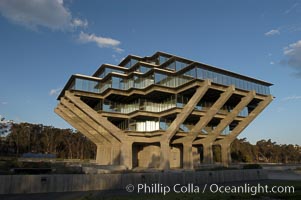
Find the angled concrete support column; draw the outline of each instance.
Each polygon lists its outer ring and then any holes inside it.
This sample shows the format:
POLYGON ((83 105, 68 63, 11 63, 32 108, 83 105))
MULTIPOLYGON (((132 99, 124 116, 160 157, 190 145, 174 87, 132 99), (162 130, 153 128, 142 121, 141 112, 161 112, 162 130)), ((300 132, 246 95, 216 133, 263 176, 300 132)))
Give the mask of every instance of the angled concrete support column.
POLYGON ((213 162, 213 154, 212 147, 212 143, 203 143, 203 163, 208 164, 212 164, 213 162))
POLYGON ((183 143, 183 168, 186 169, 193 169, 193 163, 192 146, 192 142, 187 142, 183 143))
POLYGON ((121 165, 123 165, 128 169, 132 169, 133 157, 132 143, 134 142, 131 141, 123 141, 123 143, 121 145, 120 157, 120 161, 121 165))
POLYGON ((64 105, 58 105, 58 106, 55 110, 56 113, 63 118, 67 122, 83 134, 91 141, 96 144, 102 144, 107 142, 103 139, 104 138, 99 137, 97 133, 92 128, 88 126, 82 121, 73 114, 72 113, 72 112, 67 109, 62 106, 64 105))
POLYGON ((223 166, 229 166, 229 165, 231 162, 231 156, 230 147, 231 143, 230 143, 225 142, 221 143, 221 159, 223 166))
POLYGON ((202 130, 212 119, 215 115, 226 102, 231 96, 234 92, 235 91, 235 87, 232 85, 231 85, 222 93, 218 99, 212 106, 209 110, 207 110, 205 115, 199 119, 199 120, 191 130, 189 134, 185 137, 180 138, 173 141, 174 144, 178 143, 182 143, 188 141, 192 142, 193 141, 197 138, 198 135, 202 130))
POLYGON ((160 144, 161 151, 160 154, 160 169, 166 170, 170 169, 170 161, 171 149, 168 142, 166 141, 161 141, 160 144))

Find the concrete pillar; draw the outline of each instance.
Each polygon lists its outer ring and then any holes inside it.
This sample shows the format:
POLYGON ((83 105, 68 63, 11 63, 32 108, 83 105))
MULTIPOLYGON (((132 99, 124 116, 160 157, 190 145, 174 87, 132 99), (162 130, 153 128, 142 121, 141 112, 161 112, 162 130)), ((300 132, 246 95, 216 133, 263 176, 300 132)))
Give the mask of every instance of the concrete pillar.
POLYGON ((183 168, 186 169, 193 169, 193 163, 192 146, 192 142, 185 142, 187 143, 183 143, 183 168))
POLYGON ((199 146, 192 146, 192 151, 193 167, 195 168, 200 166, 201 160, 200 162, 200 157, 199 146))
POLYGON ((204 143, 203 146, 203 163, 208 164, 212 164, 213 162, 213 157, 212 144, 210 143, 204 143))
POLYGON ((130 141, 123 141, 122 145, 121 143, 120 161, 121 165, 123 165, 128 169, 132 169, 133 157, 132 142, 130 141))
POLYGON ((114 144, 113 146, 112 144, 111 151, 111 164, 114 165, 118 165, 120 164, 121 150, 121 145, 119 144, 114 144))
POLYGON ((170 161, 171 149, 168 142, 166 141, 161 141, 160 144, 161 149, 160 156, 160 169, 167 170, 171 169, 170 168, 170 161))
POLYGON ((229 166, 229 165, 231 162, 231 156, 230 147, 230 143, 223 143, 219 146, 221 146, 221 159, 223 166, 229 166))
POLYGON ((111 163, 111 145, 97 145, 96 162, 97 164, 104 165, 110 165, 111 163))

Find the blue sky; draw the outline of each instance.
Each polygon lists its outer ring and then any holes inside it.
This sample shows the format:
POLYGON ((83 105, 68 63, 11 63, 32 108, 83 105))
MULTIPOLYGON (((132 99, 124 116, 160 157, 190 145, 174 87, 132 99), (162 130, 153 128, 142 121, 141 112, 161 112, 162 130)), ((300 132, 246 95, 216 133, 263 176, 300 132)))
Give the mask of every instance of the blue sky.
POLYGON ((265 80, 274 84, 270 91, 276 98, 269 106, 239 137, 245 137, 253 143, 261 139, 271 139, 281 144, 288 143, 301 145, 300 117, 301 101, 301 1, 292 0, 282 1, 278 0, 248 1, 191 1, 162 1, 158 0, 142 1, 92 0, 88 1, 80 0, 0 0, 0 114, 8 119, 20 122, 40 123, 64 128, 69 126, 64 120, 58 117, 53 111, 57 103, 56 98, 58 93, 72 74, 78 73, 90 75, 103 63, 117 64, 129 54, 144 56, 151 55, 157 51, 163 51, 260 79, 265 80))

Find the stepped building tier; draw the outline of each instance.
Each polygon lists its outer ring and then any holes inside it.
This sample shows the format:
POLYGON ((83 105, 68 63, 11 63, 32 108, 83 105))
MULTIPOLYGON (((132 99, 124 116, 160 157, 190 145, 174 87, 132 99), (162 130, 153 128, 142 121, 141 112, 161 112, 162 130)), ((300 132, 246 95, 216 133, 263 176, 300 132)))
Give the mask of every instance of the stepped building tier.
POLYGON ((76 74, 71 76, 58 98, 59 102, 54 111, 75 128, 96 144, 97 148, 96 162, 101 165, 120 165, 130 169, 138 167, 166 169, 175 168, 193 169, 205 165, 214 163, 213 148, 220 148, 220 160, 225 166, 231 162, 230 151, 230 146, 233 141, 264 109, 273 99, 269 89, 272 84, 267 82, 242 75, 201 63, 158 51, 151 57, 142 57, 131 55, 127 56, 119 65, 102 64, 92 76, 76 74))

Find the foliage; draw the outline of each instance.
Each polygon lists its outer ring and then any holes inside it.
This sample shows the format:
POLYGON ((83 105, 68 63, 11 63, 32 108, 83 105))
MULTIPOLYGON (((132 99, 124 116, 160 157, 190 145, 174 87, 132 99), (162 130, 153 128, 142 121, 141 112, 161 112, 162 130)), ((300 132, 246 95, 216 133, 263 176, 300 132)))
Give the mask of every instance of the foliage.
POLYGON ((4 137, 9 134, 9 131, 11 128, 13 121, 9 120, 5 120, 5 118, 0 115, 0 137, 4 137))
POLYGON ((231 150, 231 156, 233 162, 259 162, 282 163, 301 163, 301 147, 297 145, 288 144, 282 145, 276 143, 270 140, 261 140, 256 143, 256 145, 253 145, 246 141, 246 138, 241 139, 237 139, 232 143, 231 150))
POLYGON ((46 126, 39 124, 22 123, 18 124, 14 123, 11 128, 10 133, 5 139, 6 140, 1 140, 0 151, 0 156, 7 156, 18 157, 25 153, 31 152, 36 153, 53 154, 57 156, 57 158, 82 159, 91 159, 95 158, 96 146, 83 135, 70 129, 61 129, 50 126, 46 126))
MULTIPOLYGON (((18 157, 25 153, 31 152, 36 153, 53 154, 60 159, 94 159, 96 152, 96 146, 81 133, 70 129, 61 129, 50 126, 46 126, 41 124, 19 123, 21 124, 13 123, 6 138, 0 141, 0 156, 18 157)), ((301 146, 289 144, 281 145, 270 140, 260 140, 255 145, 251 144, 244 138, 242 139, 235 139, 231 146, 231 156, 233 162, 243 162, 247 163, 262 162, 285 163, 301 163, 301 146)), ((214 161, 219 162, 221 161, 221 148, 217 145, 213 145, 213 151, 214 161)))

